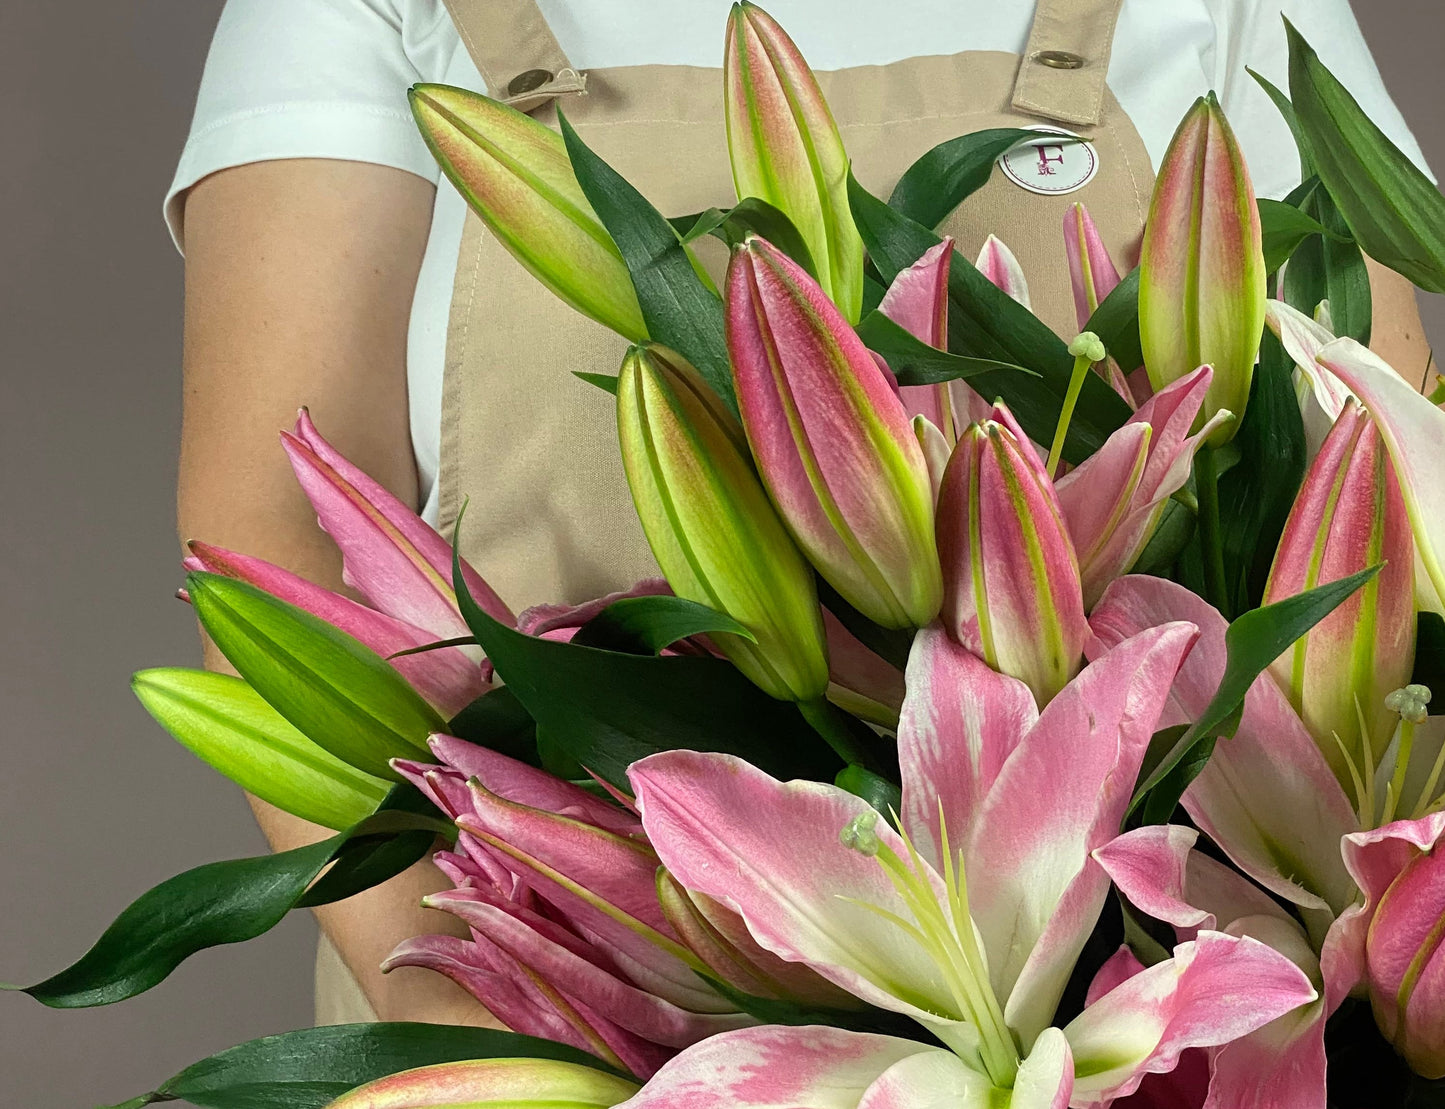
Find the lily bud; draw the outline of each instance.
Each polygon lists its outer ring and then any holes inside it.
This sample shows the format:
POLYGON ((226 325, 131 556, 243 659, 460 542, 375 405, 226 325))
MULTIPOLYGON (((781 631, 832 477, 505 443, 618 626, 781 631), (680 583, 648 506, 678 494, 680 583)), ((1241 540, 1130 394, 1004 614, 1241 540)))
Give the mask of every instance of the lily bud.
POLYGON ((1384 562, 1381 572, 1312 629, 1270 667, 1347 791, 1352 788, 1351 762, 1363 780, 1371 777, 1392 736, 1397 717, 1386 703, 1387 694, 1409 682, 1415 657, 1414 546, 1404 499, 1378 428, 1364 408, 1350 399, 1311 465, 1286 525, 1264 593, 1267 605, 1384 562))
POLYGON ((534 119, 504 104, 468 90, 437 84, 418 84, 408 93, 413 113, 424 139, 442 170, 502 244, 540 282, 570 306, 635 342, 648 336, 630 274, 608 232, 604 229, 578 183, 560 135, 534 119))
POLYGON ((933 530, 933 496, 927 463, 902 401, 865 345, 806 271, 762 239, 751 237, 734 252, 726 282, 726 335, 743 425, 761 476, 791 533, 816 568, 849 603, 881 627, 924 627, 939 612, 942 585, 933 530))
POLYGON ((778 208, 793 222, 808 247, 824 289, 851 322, 858 320, 862 303, 864 251, 847 196, 849 161, 835 122, 810 68, 786 32, 763 9, 746 2, 734 5, 728 23, 724 60, 725 114, 730 159, 738 198, 756 197, 778 208))
POLYGON ((544 1109, 564 1105, 578 1109, 610 1109, 638 1092, 637 1084, 599 1070, 569 1062, 528 1058, 501 1058, 439 1064, 392 1074, 359 1087, 328 1104, 327 1109, 455 1109, 466 1106, 506 1106, 515 1109, 544 1109))
POLYGON ((711 637, 720 650, 759 687, 779 699, 806 701, 823 695, 829 679, 823 626, 812 572, 779 518, 752 467, 742 429, 691 365, 669 349, 650 344, 631 349, 623 364, 618 387, 618 423, 624 467, 645 534, 669 584, 678 595, 722 611, 748 628, 755 640, 720 633, 711 637))
POLYGON ((1088 633, 1078 564, 1054 489, 1035 451, 1005 405, 994 405, 994 419, 974 424, 963 434, 945 473, 939 495, 938 543, 944 574, 943 622, 955 639, 984 659, 992 668, 1027 683, 1042 707, 1078 672, 1088 633))
POLYGON ((1139 311, 1142 348, 1151 385, 1156 392, 1204 364, 1213 365, 1214 377, 1196 428, 1223 408, 1235 413, 1237 421, 1219 426, 1210 443, 1215 447, 1231 439, 1243 418, 1264 326, 1266 278, 1260 221, 1249 174, 1235 137, 1213 94, 1198 101, 1177 130, 1161 166, 1143 239, 1140 269, 1139 311))
POLYGON ((1065 214, 1063 227, 1078 324, 1081 330, 1087 327, 1095 311, 1120 282, 1121 278, 1103 240, 1083 203, 1075 203, 1065 214))

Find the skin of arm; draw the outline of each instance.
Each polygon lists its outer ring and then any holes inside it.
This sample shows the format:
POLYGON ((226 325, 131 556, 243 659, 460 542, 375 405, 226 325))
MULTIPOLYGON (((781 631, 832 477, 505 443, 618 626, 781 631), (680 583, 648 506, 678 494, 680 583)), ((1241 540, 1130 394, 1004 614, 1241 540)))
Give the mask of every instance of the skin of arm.
POLYGON ((1426 379, 1433 381, 1437 373, 1421 319, 1414 286, 1409 280, 1367 257, 1366 261, 1370 277, 1373 312, 1371 349, 1392 366, 1405 379, 1422 390, 1427 390, 1426 379))
MULTIPOLYGON (((417 478, 410 442, 405 367, 406 336, 413 294, 428 234, 435 192, 433 184, 402 170, 354 162, 303 159, 250 164, 212 174, 189 191, 185 209, 184 409, 178 492, 178 522, 181 539, 198 538, 271 560, 321 585, 343 591, 340 555, 320 528, 279 444, 278 432, 293 425, 298 407, 308 406, 324 434, 347 456, 408 504, 417 502, 417 478)), ((383 976, 377 967, 398 942, 415 935, 460 930, 451 916, 421 907, 420 898, 450 885, 428 860, 383 885, 315 913, 381 1019, 498 1026, 471 996, 436 972, 405 967, 383 976)), ((332 834, 251 798, 252 809, 273 850, 287 850, 332 834)), ((229 670, 223 658, 207 643, 207 666, 229 670)))

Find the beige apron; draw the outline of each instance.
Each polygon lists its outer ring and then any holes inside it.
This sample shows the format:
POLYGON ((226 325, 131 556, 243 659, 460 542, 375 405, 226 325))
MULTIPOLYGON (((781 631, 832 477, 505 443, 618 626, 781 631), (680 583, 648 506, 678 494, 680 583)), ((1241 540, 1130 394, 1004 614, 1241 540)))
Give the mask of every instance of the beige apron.
MULTIPOLYGON (((572 370, 616 374, 627 342, 565 306, 525 271, 469 212, 461 246, 450 319, 443 394, 439 526, 448 534, 465 499, 471 500, 461 533, 462 551, 517 612, 536 603, 590 599, 658 573, 633 510, 617 448, 614 405, 608 395, 572 376, 572 370)), ((1133 265, 1154 180, 1142 139, 1104 81, 1121 0, 1040 0, 1025 55, 976 51, 817 74, 862 185, 884 198, 911 162, 940 141, 987 128, 1058 123, 1093 140, 1101 167, 1092 182, 1068 196, 1045 196, 1025 191, 996 169, 990 181, 942 225, 971 259, 991 232, 1012 248, 1027 274, 1035 311, 1062 335, 1072 338, 1076 322, 1062 235, 1063 215, 1076 200, 1085 202, 1116 261, 1133 265)), ((729 205, 735 198, 725 139, 720 69, 654 65, 590 70, 585 93, 534 0, 446 0, 452 17, 491 94, 554 124, 557 101, 585 141, 669 217, 729 205)), ((333 952, 324 947, 318 966, 318 1022, 370 1019, 364 1000, 333 952)), ((710 269, 726 263, 721 243, 701 247, 710 269)))

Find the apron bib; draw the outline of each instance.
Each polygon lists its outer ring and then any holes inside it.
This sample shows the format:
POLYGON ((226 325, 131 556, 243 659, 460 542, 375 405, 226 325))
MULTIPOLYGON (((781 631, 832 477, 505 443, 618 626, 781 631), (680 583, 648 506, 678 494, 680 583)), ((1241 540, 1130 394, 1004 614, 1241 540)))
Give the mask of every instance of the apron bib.
MULTIPOLYGON (((469 210, 457 267, 445 365, 439 475, 440 531, 449 536, 463 502, 470 499, 459 540, 462 551, 515 611, 543 602, 581 602, 659 574, 636 517, 621 464, 612 399, 571 372, 616 373, 628 342, 563 304, 522 268, 469 210)), ((884 198, 912 161, 941 141, 982 129, 1053 124, 1084 134, 1098 151, 1098 170, 1091 182, 1067 195, 1042 195, 1020 187, 999 169, 940 226, 971 260, 992 232, 1014 251, 1029 281, 1034 311, 1066 339, 1078 331, 1062 233, 1064 214, 1075 201, 1084 201, 1114 259, 1133 266, 1153 185, 1152 166, 1142 139, 1105 82, 1120 0, 1039 0, 1025 54, 975 51, 817 73, 861 184, 884 198)), ((487 86, 486 92, 555 125, 558 102, 583 139, 669 217, 729 205, 735 193, 726 146, 721 69, 656 65, 590 69, 585 91, 534 0, 445 0, 459 33, 487 86)), ((375 1019, 338 957, 324 944, 318 967, 318 1023, 375 1019)), ((698 254, 720 282, 727 258, 725 245, 708 237, 697 244, 698 254)))

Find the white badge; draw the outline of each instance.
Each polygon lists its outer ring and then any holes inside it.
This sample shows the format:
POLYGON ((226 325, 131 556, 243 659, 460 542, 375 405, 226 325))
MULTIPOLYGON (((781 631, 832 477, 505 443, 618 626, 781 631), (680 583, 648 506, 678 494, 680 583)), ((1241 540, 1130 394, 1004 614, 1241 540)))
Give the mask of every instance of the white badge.
MULTIPOLYGON (((1060 195, 1074 192, 1092 181, 1099 169, 1099 156, 1093 144, 1080 139, 1076 141, 1052 141, 1048 137, 1027 140, 1012 148, 999 158, 999 165, 1007 177, 1024 189, 1042 195, 1060 195)), ((1055 136, 1064 135, 1077 139, 1072 133, 1055 127, 1042 126, 1026 128, 1055 136)))

